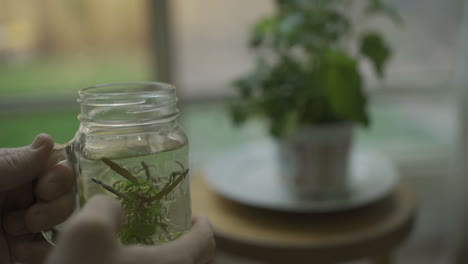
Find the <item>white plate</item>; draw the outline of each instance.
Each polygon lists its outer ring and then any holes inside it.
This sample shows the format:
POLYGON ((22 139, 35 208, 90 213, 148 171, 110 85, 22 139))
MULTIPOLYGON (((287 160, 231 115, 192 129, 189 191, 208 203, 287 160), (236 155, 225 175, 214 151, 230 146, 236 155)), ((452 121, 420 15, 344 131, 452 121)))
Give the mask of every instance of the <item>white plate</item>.
POLYGON ((218 193, 226 198, 251 206, 275 210, 291 212, 330 212, 350 209, 365 205, 389 195, 393 190, 398 181, 397 173, 390 161, 380 154, 369 150, 359 149, 352 152, 350 171, 350 192, 347 197, 337 198, 330 200, 315 200, 298 198, 288 191, 280 182, 279 172, 275 146, 271 140, 247 145, 235 150, 223 154, 211 160, 206 169, 206 177, 209 184, 218 193))

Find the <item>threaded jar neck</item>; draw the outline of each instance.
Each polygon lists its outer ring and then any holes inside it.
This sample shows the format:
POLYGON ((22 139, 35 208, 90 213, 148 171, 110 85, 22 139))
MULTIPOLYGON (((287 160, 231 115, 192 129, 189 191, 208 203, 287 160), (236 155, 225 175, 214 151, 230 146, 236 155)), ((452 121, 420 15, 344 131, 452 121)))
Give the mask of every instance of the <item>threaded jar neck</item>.
POLYGON ((125 127, 147 125, 162 124, 174 121, 177 118, 179 111, 177 107, 177 96, 173 85, 157 82, 133 82, 131 83, 122 83, 108 84, 84 88, 79 91, 79 97, 78 101, 81 107, 81 112, 78 117, 82 124, 86 126, 117 127, 125 127))

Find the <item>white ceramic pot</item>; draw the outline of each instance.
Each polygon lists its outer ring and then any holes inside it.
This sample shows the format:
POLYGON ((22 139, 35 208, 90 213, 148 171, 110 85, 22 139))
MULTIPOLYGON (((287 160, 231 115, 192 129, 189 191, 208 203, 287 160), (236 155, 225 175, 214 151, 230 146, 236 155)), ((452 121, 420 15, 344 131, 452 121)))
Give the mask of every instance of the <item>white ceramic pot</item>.
POLYGON ((293 192, 296 196, 307 198, 307 197, 328 199, 346 195, 348 190, 348 172, 349 154, 351 149, 352 135, 353 130, 351 124, 347 123, 337 123, 339 124, 304 126, 300 127, 295 134, 287 138, 278 139, 278 152, 282 178, 285 186, 293 192))

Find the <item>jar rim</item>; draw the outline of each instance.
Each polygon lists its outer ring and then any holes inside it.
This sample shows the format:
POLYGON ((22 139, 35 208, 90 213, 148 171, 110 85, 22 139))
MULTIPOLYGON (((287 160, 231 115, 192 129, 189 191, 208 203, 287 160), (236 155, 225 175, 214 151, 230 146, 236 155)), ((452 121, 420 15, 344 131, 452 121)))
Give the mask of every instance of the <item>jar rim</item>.
POLYGON ((111 83, 99 85, 90 86, 85 88, 80 89, 78 93, 80 96, 93 95, 129 95, 137 93, 138 94, 151 94, 159 91, 170 92, 175 91, 175 86, 171 84, 162 82, 123 82, 121 83, 111 83), (110 88, 115 87, 116 92, 99 92, 96 90, 101 90, 104 88, 110 88), (119 89, 123 90, 127 90, 131 88, 141 88, 143 87, 149 90, 131 91, 124 91, 118 92, 119 89))
POLYGON ((170 84, 159 82, 124 82, 122 83, 112 83, 87 87, 80 90, 78 101, 81 107, 79 119, 83 124, 105 127, 105 126, 122 127, 160 123, 167 123, 173 121, 178 115, 179 111, 177 107, 178 100, 176 94, 176 90, 174 86, 170 84))

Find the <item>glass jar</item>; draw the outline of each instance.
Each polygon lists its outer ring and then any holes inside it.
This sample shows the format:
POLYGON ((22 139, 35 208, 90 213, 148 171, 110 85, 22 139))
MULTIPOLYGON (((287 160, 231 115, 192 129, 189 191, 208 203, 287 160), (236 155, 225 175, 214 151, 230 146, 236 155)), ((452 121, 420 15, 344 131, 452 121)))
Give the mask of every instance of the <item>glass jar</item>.
POLYGON ((177 100, 175 89, 172 85, 161 83, 123 83, 104 85, 86 88, 79 91, 79 102, 81 106, 80 127, 74 138, 65 148, 68 159, 73 163, 77 178, 77 197, 80 208, 95 194, 109 195, 119 200, 125 211, 125 223, 119 234, 122 244, 138 244, 151 245, 172 241, 180 236, 190 228, 191 220, 191 207, 189 181, 188 139, 182 128, 176 121, 178 115, 177 100))

